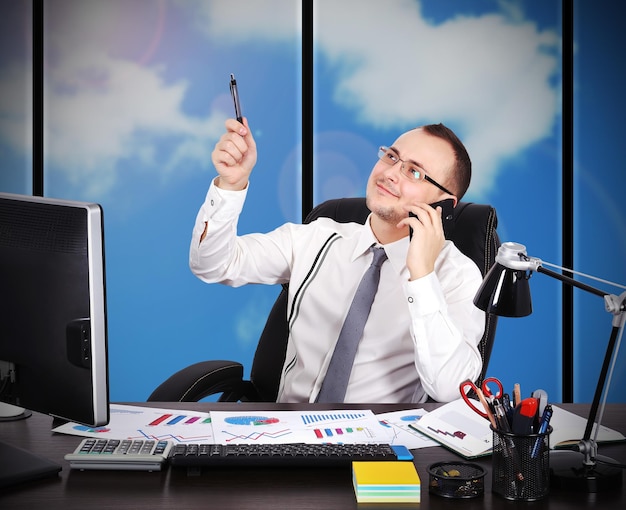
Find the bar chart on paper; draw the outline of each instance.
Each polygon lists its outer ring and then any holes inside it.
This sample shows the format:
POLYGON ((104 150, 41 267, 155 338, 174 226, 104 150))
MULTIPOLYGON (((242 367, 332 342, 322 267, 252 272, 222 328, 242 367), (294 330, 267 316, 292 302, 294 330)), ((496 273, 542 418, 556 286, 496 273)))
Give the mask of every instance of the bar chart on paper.
POLYGON ((359 420, 366 417, 366 414, 359 412, 324 412, 317 414, 305 414, 301 415, 302 421, 307 428, 311 427, 316 439, 324 439, 329 440, 334 438, 343 442, 347 442, 352 439, 351 434, 361 435, 365 435, 371 438, 373 436, 372 431, 365 426, 358 423, 359 420), (344 422, 350 424, 345 426, 337 426, 337 422, 344 422))
POLYGON ((301 413, 296 411, 275 411, 270 414, 260 415, 215 411, 211 412, 215 442, 220 444, 243 443, 295 443, 299 442, 310 443, 324 442, 341 443, 386 443, 390 441, 389 433, 378 421, 370 410, 364 411, 326 411, 301 413))
POLYGON ((309 425, 332 421, 354 421, 368 416, 368 414, 361 412, 353 412, 355 411, 344 412, 326 411, 313 414, 302 414, 301 418, 304 425, 309 425))
POLYGON ((143 439, 168 440, 177 443, 214 443, 211 417, 209 413, 202 413, 155 408, 110 404, 110 420, 108 425, 104 427, 87 427, 74 423, 68 423, 55 428, 54 432, 90 437, 122 439, 143 439))

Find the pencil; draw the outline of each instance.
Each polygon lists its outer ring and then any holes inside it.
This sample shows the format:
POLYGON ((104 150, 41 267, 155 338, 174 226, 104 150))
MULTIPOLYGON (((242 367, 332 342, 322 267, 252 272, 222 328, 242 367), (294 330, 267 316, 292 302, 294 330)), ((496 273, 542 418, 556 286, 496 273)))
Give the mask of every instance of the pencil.
POLYGON ((514 399, 513 404, 515 408, 521 401, 521 391, 520 384, 515 382, 513 391, 514 399))
POLYGON ((497 425, 496 420, 491 410, 491 408, 485 397, 483 392, 478 388, 476 388, 475 391, 477 395, 479 400, 483 406, 487 415, 487 416, 491 423, 493 427, 497 429, 497 425))

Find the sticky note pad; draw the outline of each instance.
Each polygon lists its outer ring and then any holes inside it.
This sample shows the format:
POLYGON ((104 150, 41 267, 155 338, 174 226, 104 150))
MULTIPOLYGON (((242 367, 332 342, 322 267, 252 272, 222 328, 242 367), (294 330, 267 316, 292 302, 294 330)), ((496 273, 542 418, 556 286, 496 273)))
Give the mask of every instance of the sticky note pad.
POLYGON ((356 461, 352 463, 353 477, 353 483, 356 496, 358 502, 420 502, 420 479, 412 461, 356 461))

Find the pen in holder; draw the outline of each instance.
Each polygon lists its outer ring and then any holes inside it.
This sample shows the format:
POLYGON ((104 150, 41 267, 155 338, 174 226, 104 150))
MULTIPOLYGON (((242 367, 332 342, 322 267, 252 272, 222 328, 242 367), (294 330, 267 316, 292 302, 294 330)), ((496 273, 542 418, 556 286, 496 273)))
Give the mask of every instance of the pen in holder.
POLYGON ((550 472, 549 461, 549 436, 553 429, 549 426, 545 432, 534 434, 520 435, 492 427, 493 434, 492 483, 492 491, 507 499, 525 501, 532 501, 540 499, 548 495, 549 491, 550 472))

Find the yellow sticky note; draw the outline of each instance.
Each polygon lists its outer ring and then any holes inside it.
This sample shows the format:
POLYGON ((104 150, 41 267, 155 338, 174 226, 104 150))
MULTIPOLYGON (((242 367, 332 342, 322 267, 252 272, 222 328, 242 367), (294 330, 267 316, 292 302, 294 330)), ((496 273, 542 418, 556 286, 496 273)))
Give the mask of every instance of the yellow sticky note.
POLYGON ((420 479, 413 463, 408 461, 356 461, 352 463, 353 471, 353 483, 357 500, 359 502, 420 502, 420 479))

